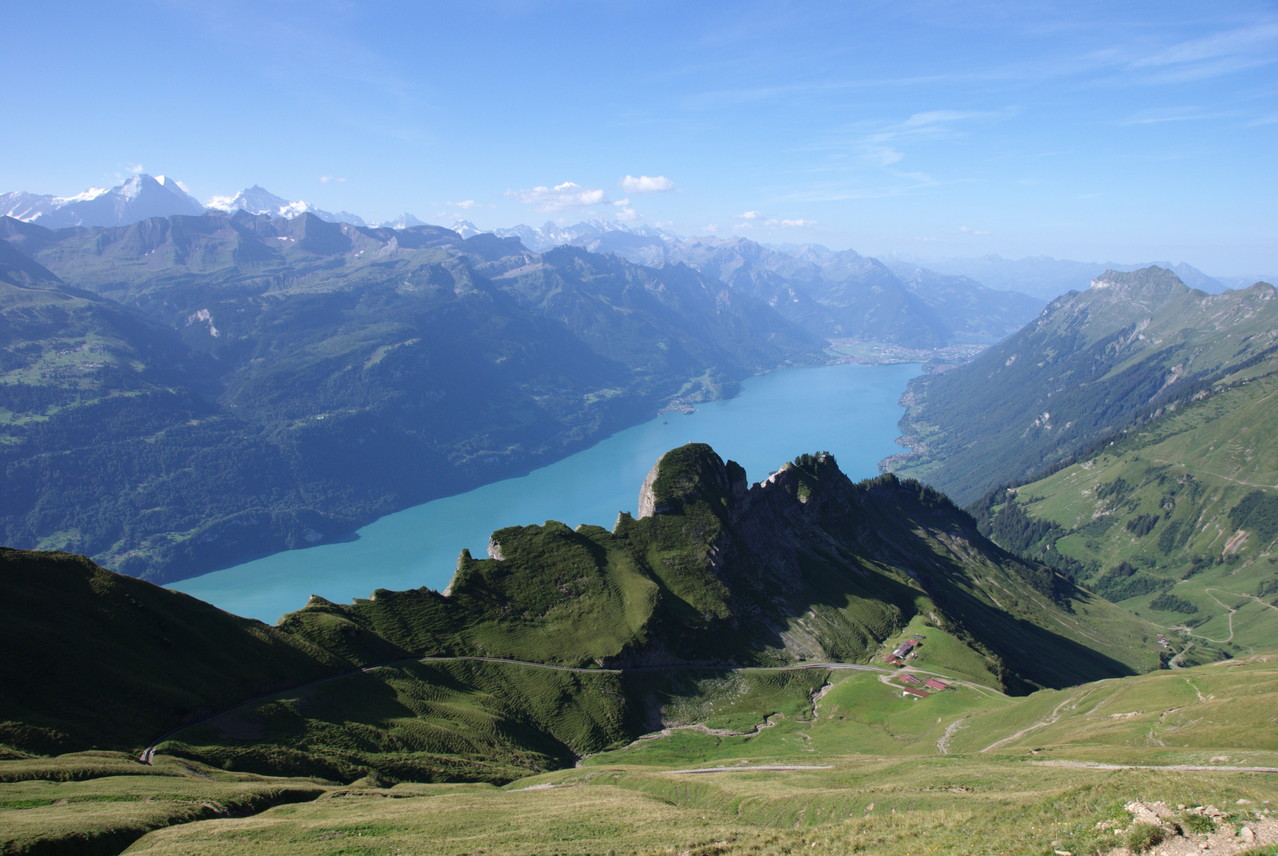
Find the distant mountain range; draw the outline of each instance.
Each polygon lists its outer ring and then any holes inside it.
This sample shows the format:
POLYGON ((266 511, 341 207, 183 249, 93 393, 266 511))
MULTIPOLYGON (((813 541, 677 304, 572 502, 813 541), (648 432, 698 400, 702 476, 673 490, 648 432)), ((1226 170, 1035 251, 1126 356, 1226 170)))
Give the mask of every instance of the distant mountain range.
MULTIPOLYGON (((240 191, 231 197, 214 197, 208 205, 209 209, 229 212, 242 211, 252 214, 261 214, 288 219, 292 219, 304 213, 309 213, 327 222, 343 222, 359 226, 366 225, 365 221, 356 215, 343 211, 334 214, 315 207, 303 201, 289 201, 272 193, 255 184, 253 187, 240 191)), ((404 215, 401 219, 408 218, 412 220, 408 225, 425 225, 408 215, 404 215)), ((110 225, 128 225, 127 223, 109 224, 110 225)))
MULTIPOLYGON (((138 174, 115 188, 91 188, 71 198, 17 191, 0 194, 0 215, 53 228, 76 226, 123 226, 154 217, 199 214, 206 210, 237 211, 289 218, 308 212, 326 221, 404 229, 427 224, 407 211, 391 221, 367 223, 364 218, 347 211, 329 212, 302 201, 290 201, 256 185, 227 196, 216 196, 202 205, 171 178, 138 174)), ((1212 293, 1245 286, 1262 279, 1272 281, 1278 276, 1213 277, 1183 262, 1087 262, 1034 257, 1011 260, 993 256, 934 259, 888 256, 880 261, 903 282, 921 267, 932 273, 967 278, 994 292, 1017 292, 1046 302, 1107 270, 1130 271, 1156 264, 1174 271, 1187 285, 1212 293)), ((524 225, 483 231, 468 221, 458 220, 451 228, 465 238, 488 231, 503 237, 517 237, 528 248, 538 253, 562 245, 580 246, 593 252, 615 254, 639 264, 652 265, 682 261, 688 264, 705 250, 682 251, 681 245, 715 244, 723 238, 688 239, 646 224, 596 220, 566 226, 549 222, 539 227, 524 225)), ((801 255, 809 248, 784 246, 770 248, 785 255, 801 255)))
MULTIPOLYGON (((308 212, 328 222, 345 222, 361 226, 366 225, 363 219, 348 212, 330 213, 302 201, 289 201, 255 185, 230 196, 215 196, 206 206, 188 194, 181 183, 167 177, 137 174, 118 186, 109 189, 93 187, 73 197, 59 197, 19 191, 0 194, 0 215, 50 228, 127 226, 150 218, 180 215, 199 215, 211 210, 230 212, 241 211, 291 219, 308 212)), ((406 213, 399 218, 407 225, 422 225, 414 218, 406 213)))
POLYGON ((58 197, 18 191, 0 195, 0 215, 53 228, 124 225, 153 217, 202 214, 206 208, 192 197, 175 181, 164 176, 156 178, 141 173, 132 177, 122 185, 111 189, 91 188, 73 197, 58 197))
MULTIPOLYGON (((880 341, 921 348, 968 342, 991 342, 1016 330, 1042 308, 1042 301, 1013 291, 996 291, 968 278, 944 275, 918 267, 895 272, 879 261, 850 250, 834 251, 815 245, 774 249, 744 238, 683 238, 643 224, 632 226, 611 221, 588 221, 564 228, 549 222, 539 228, 524 226, 495 230, 495 234, 518 238, 524 245, 537 250, 568 244, 599 253, 612 253, 637 264, 652 266, 685 265, 765 301, 785 317, 828 338, 880 341)), ((463 221, 453 228, 464 234, 476 227, 463 221)))
MULTIPOLYGON (((1156 260, 1139 263, 1071 261, 1042 256, 1011 260, 994 255, 980 257, 918 260, 917 264, 925 264, 930 270, 969 277, 991 288, 1012 290, 1049 300, 1094 279, 1107 270, 1128 272, 1155 265, 1171 271, 1188 286, 1210 293, 1218 293, 1229 288, 1244 288, 1260 280, 1272 281, 1278 277, 1261 275, 1220 277, 1211 276, 1188 264, 1156 260)), ((916 262, 908 258, 888 257, 884 262, 898 272, 915 266, 916 262)))

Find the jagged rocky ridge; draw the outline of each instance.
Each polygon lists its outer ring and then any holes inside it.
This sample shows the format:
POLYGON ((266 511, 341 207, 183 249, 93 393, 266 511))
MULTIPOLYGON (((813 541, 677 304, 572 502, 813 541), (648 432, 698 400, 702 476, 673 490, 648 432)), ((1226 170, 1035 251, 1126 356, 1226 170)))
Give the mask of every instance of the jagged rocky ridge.
POLYGON ((377 592, 369 599, 342 606, 317 599, 284 619, 280 627, 362 661, 384 656, 381 640, 393 641, 401 651, 453 655, 472 652, 576 666, 636 667, 678 664, 769 665, 828 660, 856 662, 918 613, 967 641, 1013 689, 1057 685, 1153 667, 1149 628, 1050 571, 1000 550, 978 533, 972 520, 941 495, 915 482, 902 482, 890 475, 854 485, 829 455, 803 455, 759 485, 747 485, 743 469, 697 443, 667 453, 644 485, 638 519, 622 514, 612 532, 592 525, 572 530, 560 523, 502 529, 493 534, 490 559, 477 559, 464 551, 448 591, 377 592), (1095 650, 1096 621, 1114 621, 1127 645, 1095 650), (361 638, 375 644, 372 652, 360 652, 361 638))

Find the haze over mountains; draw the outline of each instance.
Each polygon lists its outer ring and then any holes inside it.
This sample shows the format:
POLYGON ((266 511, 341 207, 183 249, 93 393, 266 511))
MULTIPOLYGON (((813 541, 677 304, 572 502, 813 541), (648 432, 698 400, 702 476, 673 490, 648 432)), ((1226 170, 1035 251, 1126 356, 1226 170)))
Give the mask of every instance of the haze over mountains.
MULTIPOLYGON (((209 209, 228 211, 240 210, 289 218, 308 212, 326 221, 370 226, 361 216, 346 211, 328 212, 303 201, 290 201, 256 185, 229 195, 215 196, 204 204, 187 194, 178 180, 139 173, 115 188, 92 188, 69 198, 18 190, 0 194, 0 215, 50 227, 127 225, 149 217, 197 214, 209 209)), ((882 260, 903 279, 920 266, 937 273, 967 277, 990 289, 1023 293, 1047 301, 1108 269, 1133 270, 1153 263, 1171 269, 1188 285, 1210 292, 1248 285, 1258 280, 1278 277, 1260 275, 1212 277, 1183 262, 1087 262, 1031 257, 1014 260, 991 256, 967 258, 890 257, 882 260)), ((582 246, 594 252, 612 252, 644 266, 679 260, 679 250, 669 251, 667 245, 681 241, 681 237, 647 224, 594 220, 569 226, 548 222, 540 227, 521 225, 490 230, 499 235, 519 237, 526 247, 538 252, 566 244, 582 246)), ((426 224, 407 211, 391 221, 374 222, 370 225, 403 229, 426 224)), ((458 220, 452 228, 465 238, 482 231, 466 220, 458 220)))

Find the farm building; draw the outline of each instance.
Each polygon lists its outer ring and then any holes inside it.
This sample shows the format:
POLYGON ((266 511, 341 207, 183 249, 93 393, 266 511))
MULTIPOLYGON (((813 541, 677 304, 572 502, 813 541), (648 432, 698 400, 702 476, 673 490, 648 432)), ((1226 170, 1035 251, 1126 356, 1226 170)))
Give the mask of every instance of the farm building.
POLYGON ((910 674, 903 673, 903 674, 898 675, 898 680, 902 683, 913 685, 920 685, 924 682, 910 674))
POLYGON ((938 690, 945 690, 950 688, 949 685, 935 678, 930 678, 925 681, 925 686, 931 689, 938 690))

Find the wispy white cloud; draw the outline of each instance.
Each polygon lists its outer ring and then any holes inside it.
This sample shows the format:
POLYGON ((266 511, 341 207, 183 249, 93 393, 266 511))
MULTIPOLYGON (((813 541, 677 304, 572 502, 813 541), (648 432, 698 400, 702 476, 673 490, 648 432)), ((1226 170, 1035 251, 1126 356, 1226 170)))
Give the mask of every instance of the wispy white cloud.
POLYGON ((633 222, 639 220, 640 216, 636 210, 630 205, 630 199, 626 198, 612 203, 613 207, 617 208, 616 218, 621 221, 626 222, 633 222))
POLYGON ((1129 126, 1159 124, 1171 122, 1220 119, 1224 115, 1220 112, 1197 107, 1185 106, 1143 110, 1123 119, 1117 120, 1116 124, 1123 126, 1129 126))
POLYGON ((1130 58, 1127 64, 1129 69, 1148 73, 1145 79, 1150 82, 1171 83, 1211 78, 1278 62, 1278 21, 1270 20, 1246 27, 1233 29, 1179 42, 1147 54, 1130 58))
POLYGON ((479 204, 474 200, 464 200, 460 201, 446 201, 444 205, 464 210, 468 210, 476 207, 479 204))
POLYGON ((809 228, 817 226, 817 221, 803 218, 781 218, 765 217, 760 211, 747 211, 733 217, 740 222, 734 225, 734 229, 740 230, 753 229, 773 229, 809 228))
POLYGON ((902 88, 956 83, 974 76, 966 72, 893 78, 871 77, 843 80, 813 80, 774 85, 715 90, 692 94, 684 99, 684 106, 689 109, 700 110, 743 105, 784 99, 789 100, 808 95, 823 96, 835 96, 854 90, 882 90, 888 88, 902 88))
POLYGON ((839 201, 893 197, 942 183, 927 172, 917 169, 901 169, 902 165, 926 145, 968 136, 971 124, 999 119, 1016 113, 1015 107, 999 110, 972 111, 947 109, 916 112, 900 119, 889 121, 862 121, 844 125, 811 145, 805 146, 804 150, 825 154, 827 160, 813 172, 824 177, 786 194, 785 199, 808 201, 839 201))
POLYGON ((672 180, 664 176, 634 176, 627 174, 620 182, 622 189, 628 193, 648 193, 667 192, 675 190, 675 185, 672 180))
POLYGON ((1002 117, 1014 111, 978 111, 934 110, 915 113, 901 120, 884 122, 859 122, 846 125, 830 134, 828 138, 811 147, 818 151, 827 151, 850 157, 864 165, 887 167, 906 159, 908 148, 912 145, 957 137, 968 133, 962 126, 967 123, 1002 117))
POLYGON ((981 230, 975 229, 965 226, 960 226, 957 232, 978 236, 985 236, 990 234, 990 232, 986 230, 981 230))
POLYGON ((601 189, 584 187, 573 182, 567 181, 553 187, 539 186, 530 189, 508 190, 505 195, 522 203, 532 205, 543 211, 554 211, 593 206, 607 203, 606 193, 601 189))
POLYGON ((324 184, 335 183, 346 183, 347 179, 343 177, 336 177, 329 175, 322 175, 319 179, 320 183, 324 184))

